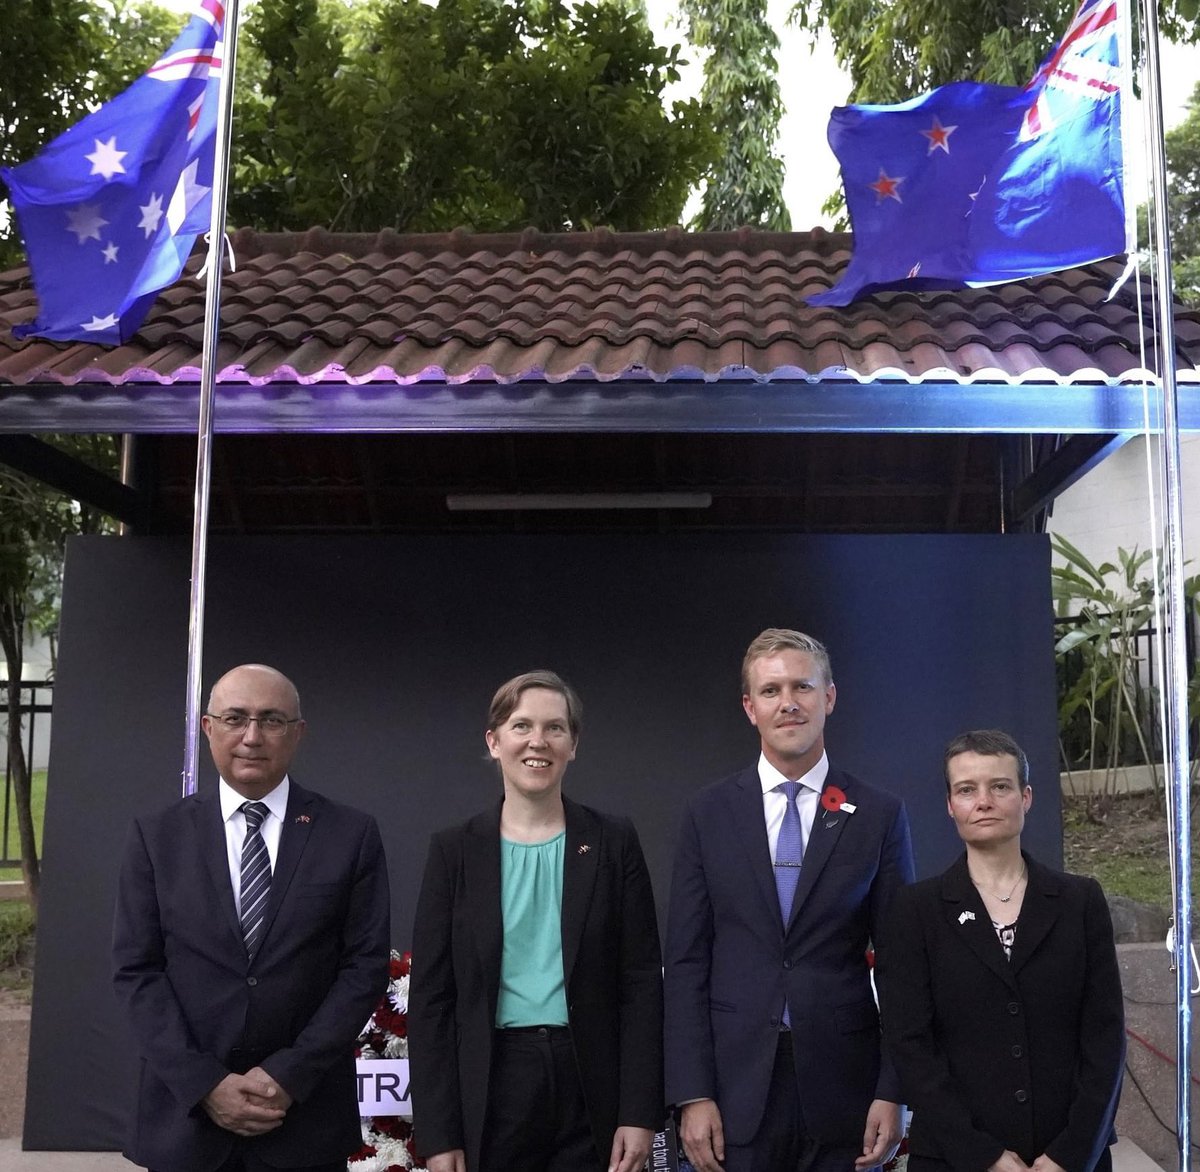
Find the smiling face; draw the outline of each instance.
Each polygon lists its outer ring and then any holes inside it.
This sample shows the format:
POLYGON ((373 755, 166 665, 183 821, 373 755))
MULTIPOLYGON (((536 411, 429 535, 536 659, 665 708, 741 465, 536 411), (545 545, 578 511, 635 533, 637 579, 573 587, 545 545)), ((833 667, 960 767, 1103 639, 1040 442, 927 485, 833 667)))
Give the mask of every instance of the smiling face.
POLYGON ((826 718, 833 712, 836 696, 834 684, 825 681, 816 659, 807 652, 789 649, 753 660, 748 666, 747 675, 749 690, 742 698, 747 717, 759 732, 763 751, 768 761, 786 777, 796 780, 814 766, 824 751, 823 734, 826 718))
POLYGON ((566 765, 575 758, 576 740, 570 729, 567 702, 562 694, 547 688, 530 687, 521 692, 511 713, 494 729, 488 729, 485 736, 491 756, 499 762, 507 797, 519 796, 533 800, 559 796, 566 765))
POLYGON ((1025 816, 1032 803, 1031 786, 1020 787, 1018 761, 1011 754, 989 755, 972 752, 963 752, 947 759, 946 770, 949 785, 948 810, 956 824, 960 837, 969 847, 986 848, 1019 840, 1025 816))
POLYGON ((282 735, 274 736, 264 733, 258 720, 251 721, 241 730, 231 731, 207 713, 202 719, 202 727, 208 739, 213 760, 222 778, 244 798, 256 800, 271 792, 284 777, 305 727, 299 713, 299 700, 294 685, 281 673, 262 665, 244 665, 229 672, 216 683, 210 696, 208 712, 218 717, 229 714, 257 717, 278 716, 290 721, 282 735))

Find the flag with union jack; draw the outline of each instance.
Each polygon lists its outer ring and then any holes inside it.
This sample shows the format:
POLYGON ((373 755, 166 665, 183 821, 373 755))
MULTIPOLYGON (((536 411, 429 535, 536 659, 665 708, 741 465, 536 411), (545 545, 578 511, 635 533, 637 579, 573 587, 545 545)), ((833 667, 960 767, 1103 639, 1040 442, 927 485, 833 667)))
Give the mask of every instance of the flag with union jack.
POLYGON ((841 306, 875 291, 890 289, 929 290, 994 284, 1084 264, 1132 249, 1127 236, 1120 127, 1123 80, 1118 0, 1081 0, 1069 27, 1024 88, 965 82, 952 83, 903 104, 883 106, 855 105, 834 109, 827 136, 839 160, 854 239, 854 254, 841 280, 831 291, 808 297, 808 304, 841 306))
POLYGON ((200 0, 186 26, 164 55, 127 89, 60 135, 30 161, 0 172, 17 215, 39 301, 37 319, 13 329, 14 335, 115 344, 129 339, 139 328, 157 293, 178 277, 197 237, 209 228, 224 11, 222 0, 200 0))

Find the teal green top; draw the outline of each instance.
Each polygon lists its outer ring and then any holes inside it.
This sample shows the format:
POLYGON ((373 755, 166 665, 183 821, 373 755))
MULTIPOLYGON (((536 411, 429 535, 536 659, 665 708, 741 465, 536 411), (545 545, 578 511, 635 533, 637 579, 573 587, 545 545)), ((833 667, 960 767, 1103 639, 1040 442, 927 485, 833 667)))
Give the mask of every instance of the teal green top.
POLYGON ((503 943, 496 1026, 502 1028, 536 1025, 564 1025, 568 1023, 561 936, 561 909, 565 837, 565 830, 550 839, 534 844, 517 843, 501 838, 501 902, 503 925, 503 943))

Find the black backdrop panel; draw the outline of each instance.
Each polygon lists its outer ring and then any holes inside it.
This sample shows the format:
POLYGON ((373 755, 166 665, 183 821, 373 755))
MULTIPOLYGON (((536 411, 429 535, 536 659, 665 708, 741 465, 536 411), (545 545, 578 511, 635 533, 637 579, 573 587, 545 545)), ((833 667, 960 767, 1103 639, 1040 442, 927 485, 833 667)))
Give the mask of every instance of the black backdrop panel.
MULTIPOLYGON (((297 681, 310 727, 292 771, 299 781, 375 813, 382 827, 391 873, 395 945, 406 948, 428 833, 472 814, 500 793, 482 738, 487 701, 500 681, 532 667, 550 666, 574 682, 584 701, 584 733, 566 788, 580 800, 632 816, 640 829, 662 912, 680 803, 691 790, 755 760, 758 743, 740 708, 738 673, 746 643, 765 625, 795 626, 820 636, 831 648, 839 700, 826 732, 832 761, 906 797, 921 874, 943 868, 959 849, 943 800, 940 747, 956 731, 988 724, 1010 729, 1030 752, 1036 797, 1024 841, 1044 861, 1061 864, 1048 543, 1037 537, 670 536, 407 538, 269 538, 211 542, 204 684, 239 661, 273 663, 297 681)), ((185 543, 162 539, 92 538, 76 540, 69 551, 51 757, 25 1144, 34 1149, 100 1150, 120 1147, 135 1063, 110 991, 108 953, 114 881, 129 818, 177 797, 182 757, 189 553, 185 543)), ((202 786, 215 782, 205 749, 202 786)))

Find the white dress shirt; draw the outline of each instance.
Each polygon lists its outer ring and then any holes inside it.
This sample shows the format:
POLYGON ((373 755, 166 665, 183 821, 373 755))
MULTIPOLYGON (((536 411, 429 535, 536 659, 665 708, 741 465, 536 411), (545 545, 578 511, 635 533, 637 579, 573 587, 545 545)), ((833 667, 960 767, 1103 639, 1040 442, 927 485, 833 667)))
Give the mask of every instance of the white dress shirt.
MULTIPOLYGON (((237 912, 240 918, 241 910, 240 902, 241 857, 246 831, 246 819, 241 807, 248 799, 239 794, 222 778, 219 782, 219 794, 227 847, 227 858, 237 912)), ((275 869, 283 821, 286 813, 290 782, 286 774, 279 784, 263 798, 255 799, 267 806, 269 812, 264 818, 259 831, 267 848, 272 871, 275 869)))
MULTIPOLYGON (((786 791, 777 788, 789 780, 766 759, 765 754, 760 754, 758 771, 763 793, 764 814, 771 858, 774 864, 778 839, 787 804, 786 791)), ((808 772, 797 779, 800 785, 796 801, 801 824, 802 844, 806 849, 815 817, 820 795, 829 771, 828 756, 823 752, 819 760, 808 772)))

